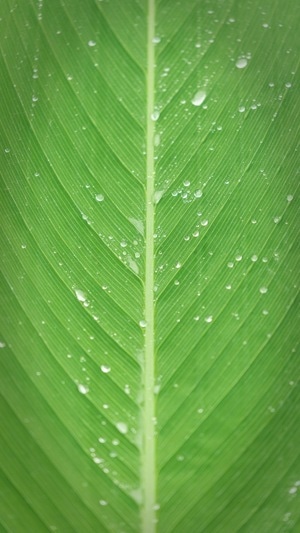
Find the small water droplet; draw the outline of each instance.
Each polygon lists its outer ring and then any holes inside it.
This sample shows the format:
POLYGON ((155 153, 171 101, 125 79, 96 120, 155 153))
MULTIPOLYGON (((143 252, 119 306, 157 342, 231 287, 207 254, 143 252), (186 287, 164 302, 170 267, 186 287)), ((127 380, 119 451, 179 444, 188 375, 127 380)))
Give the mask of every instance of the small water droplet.
POLYGON ((111 369, 109 366, 105 365, 101 365, 100 367, 102 372, 104 373, 108 373, 112 370, 111 369))
POLYGON ((246 109, 245 106, 240 106, 238 109, 239 112, 241 113, 245 112, 246 109))
POLYGON ((275 216, 273 219, 274 223, 277 224, 280 222, 281 218, 280 216, 275 216))
POLYGON ((206 92, 202 90, 196 92, 191 101, 192 104, 197 107, 202 105, 206 98, 206 92))
POLYGON ((92 47, 96 46, 96 42, 93 40, 89 40, 88 42, 88 46, 91 47, 92 47))
POLYGON ((248 62, 246 58, 239 58, 236 62, 236 64, 235 64, 237 68, 242 69, 246 67, 248 62))
POLYGON ((235 260, 237 261, 241 261, 242 259, 242 255, 236 255, 235 260))
POLYGON ((78 391, 82 394, 86 394, 89 392, 89 388, 86 385, 80 384, 77 385, 78 391))
POLYGON ((201 198, 203 194, 201 190, 199 189, 194 192, 194 197, 197 198, 201 198))
POLYGON ((291 194, 287 196, 287 201, 290 202, 293 200, 293 194, 292 196, 291 194))
POLYGON ((85 294, 82 290, 76 289, 75 292, 76 297, 78 300, 78 301, 82 302, 86 302, 87 298, 85 294))
POLYGON ((122 422, 117 422, 116 425, 116 427, 120 433, 125 434, 128 432, 128 427, 126 423, 122 422))
POLYGON ((161 38, 158 36, 154 36, 152 39, 152 43, 157 44, 159 44, 161 42, 161 38))
POLYGON ((146 328, 147 324, 148 323, 144 320, 140 320, 139 325, 141 328, 146 328))
POLYGON ((4 342, 0 341, 0 349, 3 348, 5 348, 6 344, 4 342))
POLYGON ((201 226, 205 227, 206 226, 208 225, 209 221, 206 219, 201 221, 201 226))
POLYGON ((268 289, 267 287, 263 286, 261 287, 260 287, 259 291, 262 295, 263 294, 267 293, 268 289))
POLYGON ((158 120, 160 116, 160 112, 158 110, 154 110, 151 115, 151 119, 154 121, 157 121, 158 120))
POLYGON ((205 319, 206 324, 207 323, 211 323, 213 321, 213 317, 211 314, 209 317, 208 315, 205 319))
POLYGON ((256 262, 258 260, 258 256, 254 254, 254 255, 251 256, 251 260, 252 262, 256 262))
POLYGON ((102 506, 107 506, 108 504, 108 502, 104 500, 99 500, 99 504, 102 506))
POLYGON ((102 194, 97 194, 95 197, 95 198, 97 202, 101 202, 104 201, 104 195, 102 194))

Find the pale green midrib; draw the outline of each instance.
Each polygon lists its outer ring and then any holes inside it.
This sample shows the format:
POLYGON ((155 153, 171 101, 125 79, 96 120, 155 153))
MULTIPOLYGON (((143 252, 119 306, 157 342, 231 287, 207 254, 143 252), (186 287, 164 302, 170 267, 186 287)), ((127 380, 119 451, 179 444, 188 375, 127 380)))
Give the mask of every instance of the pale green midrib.
POLYGON ((155 446, 155 430, 154 423, 155 411, 154 388, 154 369, 155 365, 154 354, 154 247, 154 206, 153 202, 154 190, 154 178, 155 174, 154 165, 154 123, 151 119, 154 107, 154 46, 153 42, 155 21, 155 0, 148 0, 147 45, 147 117, 146 146, 147 150, 146 167, 146 256, 145 283, 145 318, 146 322, 144 362, 144 380, 143 384, 144 390, 143 430, 142 479, 143 500, 142 513, 142 533, 155 533, 155 512, 154 508, 156 497, 156 469, 155 446))

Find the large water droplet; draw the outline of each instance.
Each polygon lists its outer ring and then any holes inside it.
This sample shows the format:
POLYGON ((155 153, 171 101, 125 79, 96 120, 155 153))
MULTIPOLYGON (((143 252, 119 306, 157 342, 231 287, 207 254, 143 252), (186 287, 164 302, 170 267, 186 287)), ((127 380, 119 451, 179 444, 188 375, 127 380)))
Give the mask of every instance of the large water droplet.
POLYGON ((201 106, 204 101, 205 101, 206 97, 206 92, 202 90, 198 91, 197 91, 191 101, 191 103, 195 106, 201 106))
POLYGON ((247 59, 245 58, 239 58, 236 62, 236 64, 235 64, 237 68, 242 69, 246 67, 248 63, 247 59))

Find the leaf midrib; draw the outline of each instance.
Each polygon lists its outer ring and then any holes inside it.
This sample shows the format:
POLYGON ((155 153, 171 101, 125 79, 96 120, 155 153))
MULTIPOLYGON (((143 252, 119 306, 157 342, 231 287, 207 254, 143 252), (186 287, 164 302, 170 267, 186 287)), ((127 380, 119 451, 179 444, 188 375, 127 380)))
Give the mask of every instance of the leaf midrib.
POLYGON ((146 230, 145 253, 146 264, 145 275, 145 289, 144 298, 146 327, 145 332, 144 359, 144 378, 143 383, 144 403, 142 427, 143 437, 143 447, 141 471, 143 499, 142 516, 142 533, 155 533, 156 469, 154 419, 155 421, 154 376, 155 359, 154 348, 154 233, 154 205, 153 201, 155 172, 154 165, 154 123, 151 118, 154 108, 154 70, 155 66, 154 51, 155 5, 155 0, 148 0, 147 41, 147 113, 146 146, 147 151, 146 166, 146 230))

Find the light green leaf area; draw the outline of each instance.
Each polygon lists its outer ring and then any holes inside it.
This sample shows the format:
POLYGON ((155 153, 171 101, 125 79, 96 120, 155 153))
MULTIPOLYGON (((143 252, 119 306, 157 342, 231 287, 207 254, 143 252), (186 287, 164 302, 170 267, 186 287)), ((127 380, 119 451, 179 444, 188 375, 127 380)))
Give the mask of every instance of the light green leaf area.
POLYGON ((1 196, 1 417, 1 533, 58 533, 278 533, 300 530, 299 395, 297 384, 299 374, 297 298, 297 226, 299 110, 299 19, 296 1, 267 0, 2 0, 0 29, 1 51, 0 146, 2 191, 1 196))

